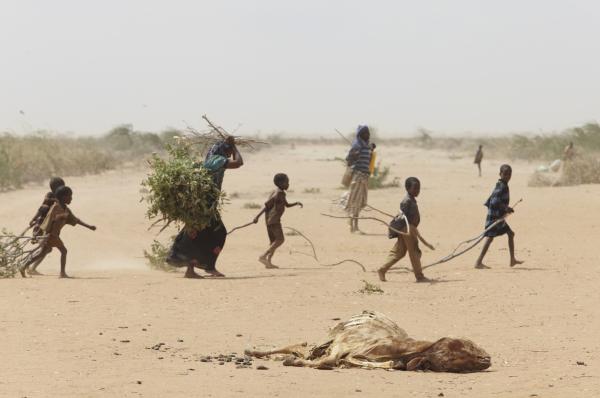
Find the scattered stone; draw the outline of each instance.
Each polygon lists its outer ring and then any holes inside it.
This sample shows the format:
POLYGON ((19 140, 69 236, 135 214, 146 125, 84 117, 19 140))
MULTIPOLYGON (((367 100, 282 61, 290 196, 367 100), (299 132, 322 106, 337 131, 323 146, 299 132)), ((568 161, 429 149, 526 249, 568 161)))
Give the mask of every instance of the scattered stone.
POLYGON ((241 337, 244 335, 240 334, 236 334, 236 337, 241 337))
POLYGON ((99 332, 99 335, 103 335, 103 333, 101 332, 99 332))
POLYGON ((441 391, 438 395, 438 397, 444 397, 444 393, 442 392, 441 391))
POLYGON ((143 331, 147 331, 147 329, 145 328, 140 329, 143 331))
POLYGON ((155 350, 160 350, 163 345, 164 347, 165 343, 158 343, 153 346, 149 348, 155 350))
POLYGON ((224 363, 225 362, 221 361, 220 360, 219 365, 224 365, 224 363))
POLYGON ((126 339, 122 340, 119 341, 122 343, 130 343, 130 340, 126 339))
POLYGON ((164 357, 158 357, 159 361, 160 360, 164 359, 164 357))
POLYGON ((332 318, 331 320, 335 321, 339 321, 342 319, 337 317, 336 318, 332 318))
POLYGON ((189 371, 195 371, 195 368, 188 368, 189 371))
POLYGON ((580 366, 587 366, 585 362, 581 361, 577 361, 576 364, 580 366))
POLYGON ((129 327, 127 326, 118 326, 118 328, 122 329, 126 329, 129 327))
POLYGON ((137 383, 139 385, 143 384, 142 383, 142 381, 138 380, 137 383))
POLYGON ((181 342, 180 343, 185 341, 182 339, 177 339, 177 342, 181 342))
POLYGON ((114 355, 118 356, 122 355, 120 353, 116 352, 114 352, 114 355))
POLYGON ((359 393, 363 391, 359 389, 355 389, 355 392, 359 392, 359 393))
POLYGON ((267 367, 263 365, 260 365, 255 368, 258 370, 268 370, 268 367, 267 367))

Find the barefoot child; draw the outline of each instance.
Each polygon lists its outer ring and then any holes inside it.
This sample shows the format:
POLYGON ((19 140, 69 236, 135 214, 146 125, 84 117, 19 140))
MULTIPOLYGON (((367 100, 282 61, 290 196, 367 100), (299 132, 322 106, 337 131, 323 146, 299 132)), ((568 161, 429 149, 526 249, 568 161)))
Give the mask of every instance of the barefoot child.
MULTIPOLYGON (((55 193, 58 188, 65 185, 65 183, 63 179, 59 177, 52 177, 49 184, 50 186, 50 191, 45 196, 42 205, 38 209, 36 213, 29 223, 30 227, 33 227, 33 234, 34 238, 35 238, 41 235, 41 231, 40 227, 47 214, 49 210, 56 201, 55 193)), ((32 272, 35 272, 35 269, 32 269, 32 272)))
POLYGON ((67 278, 68 276, 65 271, 66 263, 67 250, 60 238, 60 233, 65 224, 73 225, 81 225, 91 230, 96 230, 96 227, 87 224, 75 217, 67 206, 72 200, 72 190, 66 186, 61 186, 55 191, 56 201, 50 209, 41 226, 44 233, 48 235, 47 239, 43 244, 42 251, 36 256, 32 258, 30 262, 24 265, 20 270, 21 275, 25 278, 25 271, 32 263, 36 268, 52 250, 53 248, 57 248, 61 254, 61 265, 60 278, 67 278))
MULTIPOLYGON (((409 223, 410 233, 398 235, 396 243, 389 253, 387 262, 377 271, 381 281, 386 282, 385 274, 388 270, 408 253, 417 282, 425 282, 430 281, 422 274, 421 263, 421 251, 418 244, 418 239, 431 250, 435 250, 433 246, 424 240, 417 228, 420 222, 420 215, 416 199, 420 192, 420 181, 414 177, 408 177, 405 182, 405 187, 407 194, 400 204, 400 208, 409 223)), ((406 233, 406 225, 400 230, 406 233)))
POLYGON ((289 179, 287 174, 279 173, 274 176, 274 183, 278 188, 272 192, 260 213, 255 218, 253 223, 257 223, 261 215, 265 213, 266 226, 270 242, 270 246, 264 254, 258 258, 260 262, 270 269, 279 267, 272 264, 271 260, 277 248, 281 246, 285 241, 281 223, 281 218, 286 208, 297 206, 303 207, 302 202, 288 203, 286 199, 286 195, 285 191, 289 188, 289 179))
MULTIPOLYGON (((512 175, 512 169, 510 165, 505 164, 500 167, 500 178, 495 187, 491 195, 485 203, 488 208, 488 212, 485 225, 487 230, 494 222, 515 211, 509 206, 510 198, 510 194, 508 184, 512 175)), ((480 255, 476 263, 475 268, 482 269, 490 268, 483 264, 483 259, 487 252, 494 238, 506 234, 508 235, 508 240, 510 256, 510 267, 524 263, 515 258, 514 241, 514 233, 505 220, 485 233, 486 238, 480 255)))

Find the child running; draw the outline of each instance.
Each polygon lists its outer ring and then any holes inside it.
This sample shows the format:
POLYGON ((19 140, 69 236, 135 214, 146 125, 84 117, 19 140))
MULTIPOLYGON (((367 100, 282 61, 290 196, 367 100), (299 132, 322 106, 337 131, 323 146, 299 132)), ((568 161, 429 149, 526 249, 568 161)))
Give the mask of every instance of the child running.
MULTIPOLYGON (((55 193, 58 188, 65 185, 65 183, 63 179, 59 177, 52 177, 49 182, 50 190, 45 196, 41 206, 38 209, 36 213, 29 223, 29 227, 33 227, 33 237, 36 238, 41 235, 41 231, 40 227, 47 214, 49 210, 55 202, 56 198, 55 193)), ((30 273, 36 273, 35 269, 31 269, 30 273)), ((35 243, 35 240, 32 242, 35 243)))
MULTIPOLYGON (((508 183, 512 175, 512 169, 510 165, 505 164, 500 167, 500 178, 495 187, 491 195, 485 203, 488 210, 485 227, 488 228, 496 221, 504 218, 515 211, 509 206, 510 200, 510 195, 508 183)), ((494 238, 506 234, 508 235, 508 240, 510 256, 510 267, 524 263, 515 258, 514 239, 514 233, 505 220, 484 233, 486 238, 480 255, 475 265, 476 269, 487 269, 491 268, 483 264, 483 259, 487 252, 494 238)))
POLYGON ((26 277, 25 272, 31 264, 35 269, 55 247, 61 252, 61 265, 60 278, 69 278, 65 271, 66 265, 67 250, 60 238, 60 233, 65 224, 73 225, 81 225, 91 230, 95 231, 96 227, 87 224, 75 217, 67 206, 72 200, 72 189, 66 186, 61 186, 55 191, 56 200, 48 212, 41 226, 43 232, 48 235, 47 239, 43 244, 41 252, 36 256, 31 259, 32 260, 19 269, 22 277, 26 277))
POLYGON ((277 248, 281 246, 285 241, 281 223, 281 218, 286 208, 297 206, 303 207, 301 202, 288 203, 286 199, 286 191, 289 187, 289 179, 287 174, 279 173, 274 176, 274 183, 277 189, 272 192, 269 197, 260 213, 254 218, 253 222, 257 224, 261 215, 265 212, 265 217, 268 235, 270 242, 270 246, 263 255, 259 257, 259 261, 268 269, 280 268, 272 264, 272 258, 277 248))
MULTIPOLYGON (((408 221, 411 233, 399 235, 395 244, 389 253, 387 261, 378 271, 379 278, 382 282, 386 281, 385 275, 388 270, 408 253, 417 282, 426 282, 431 281, 423 275, 421 264, 421 251, 419 247, 418 240, 432 250, 435 250, 433 246, 426 241, 420 234, 417 228, 420 222, 420 215, 416 199, 420 192, 420 181, 415 177, 408 177, 405 182, 405 187, 407 194, 400 204, 400 209, 408 221)), ((404 225, 400 231, 406 232, 406 225, 404 225)))

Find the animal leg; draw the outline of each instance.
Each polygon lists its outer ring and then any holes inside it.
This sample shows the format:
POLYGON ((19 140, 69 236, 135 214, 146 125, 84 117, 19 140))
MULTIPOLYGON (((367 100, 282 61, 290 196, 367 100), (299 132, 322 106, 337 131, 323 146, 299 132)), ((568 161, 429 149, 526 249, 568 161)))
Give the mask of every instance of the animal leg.
POLYGON ((330 355, 330 356, 318 359, 319 360, 308 360, 291 356, 286 358, 283 363, 284 366, 309 367, 324 370, 330 370, 336 367, 338 363, 338 357, 335 355, 330 355))
POLYGON ((307 341, 302 343, 296 344, 272 350, 268 351, 263 351, 253 350, 247 349, 244 351, 245 355, 260 358, 266 357, 271 355, 280 354, 287 354, 292 355, 295 357, 304 357, 304 352, 307 345, 307 341))
POLYGON ((350 356, 343 359, 342 362, 351 366, 364 368, 367 369, 388 369, 405 370, 406 366, 401 360, 395 361, 391 360, 383 362, 374 362, 362 360, 355 357, 350 356))

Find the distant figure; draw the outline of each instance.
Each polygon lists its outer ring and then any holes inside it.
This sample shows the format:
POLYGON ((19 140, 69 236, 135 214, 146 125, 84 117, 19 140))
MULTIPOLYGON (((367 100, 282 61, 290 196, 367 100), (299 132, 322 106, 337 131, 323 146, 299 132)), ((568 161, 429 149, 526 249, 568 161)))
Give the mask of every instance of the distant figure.
MULTIPOLYGON (((495 187, 491 195, 485 203, 488 210, 485 227, 488 228, 496 221, 504 218, 515 211, 509 205, 510 199, 510 195, 508 183, 512 175, 512 169, 510 165, 505 164, 500 167, 500 178, 495 187)), ((506 221, 502 221, 485 233, 486 239, 480 255, 476 263, 475 268, 482 269, 488 269, 489 267, 483 264, 483 259, 487 252, 494 238, 506 234, 508 235, 508 239, 510 258, 510 267, 524 263, 515 258, 514 237, 514 233, 506 221)))
POLYGON ((261 215, 265 212, 265 217, 268 236, 270 241, 270 246, 263 255, 259 257, 259 261, 268 269, 279 268, 271 263, 272 258, 275 252, 285 241, 284 234, 282 228, 281 219, 286 208, 297 206, 303 207, 301 202, 287 203, 285 190, 289 189, 289 179, 287 175, 280 172, 274 176, 274 183, 277 189, 272 192, 260 213, 253 219, 254 223, 257 223, 261 215))
POLYGON ((350 186, 350 191, 345 209, 351 217, 350 224, 350 229, 351 233, 360 232, 358 228, 358 217, 361 210, 367 205, 368 187, 372 155, 375 145, 369 143, 370 137, 370 132, 368 126, 364 125, 360 125, 357 129, 356 137, 348 154, 346 159, 352 170, 352 178, 350 186))
POLYGON ((476 153, 474 161, 474 164, 476 164, 478 168, 479 173, 479 177, 481 177, 482 173, 481 172, 481 164, 483 157, 482 145, 479 145, 479 147, 476 153))
POLYGON ((563 152, 563 160, 565 161, 569 161, 573 159, 575 155, 574 145, 573 142, 569 142, 569 143, 565 148, 563 152))

